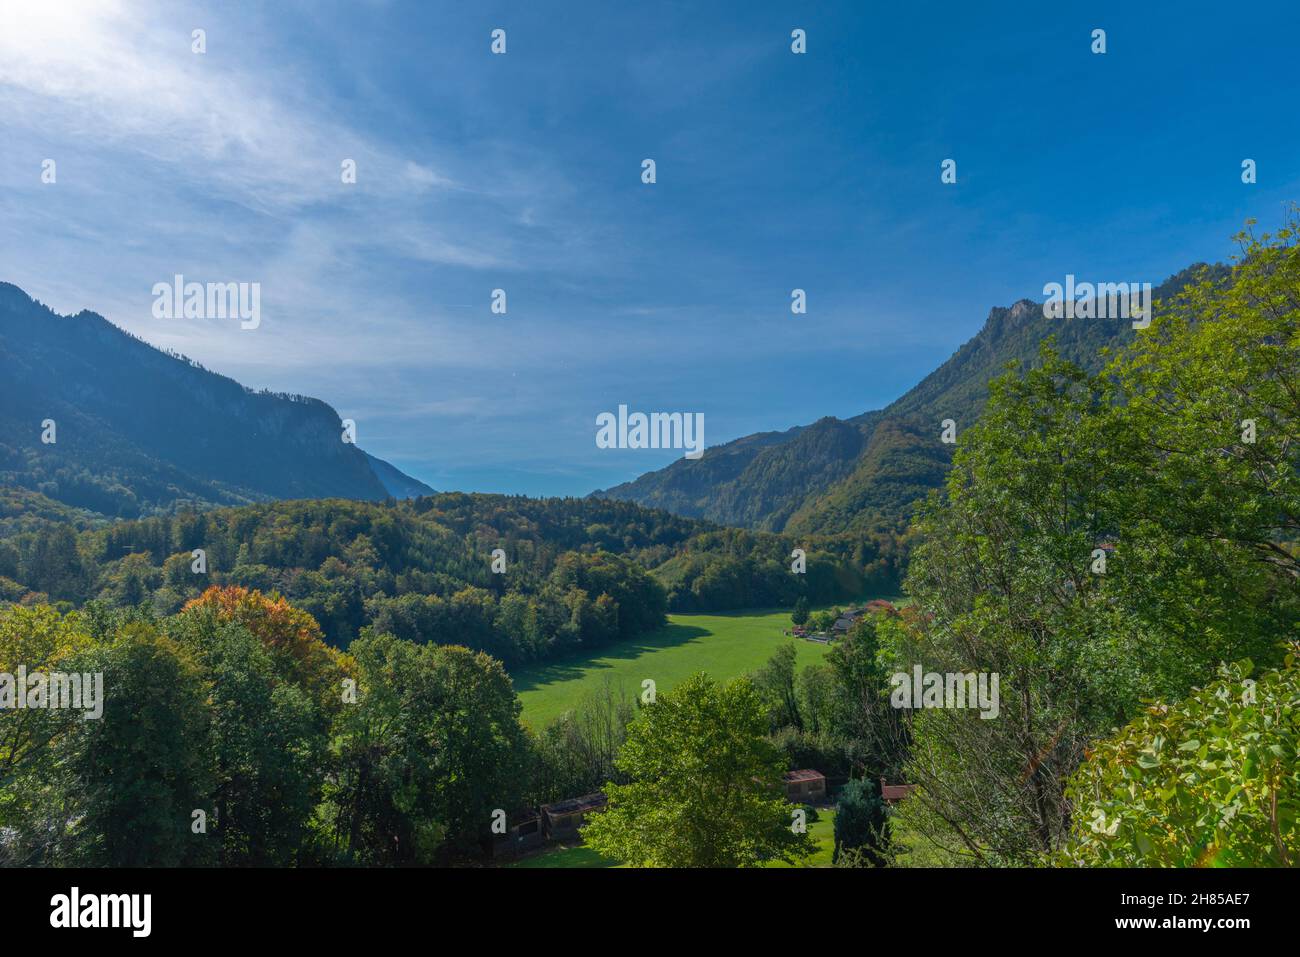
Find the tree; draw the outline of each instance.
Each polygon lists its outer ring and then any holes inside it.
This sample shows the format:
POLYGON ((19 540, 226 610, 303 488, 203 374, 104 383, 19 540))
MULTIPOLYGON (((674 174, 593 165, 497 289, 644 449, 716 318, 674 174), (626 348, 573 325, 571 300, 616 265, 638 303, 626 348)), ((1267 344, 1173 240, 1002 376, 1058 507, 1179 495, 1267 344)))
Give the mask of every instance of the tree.
POLYGON ((337 842, 348 859, 367 863, 429 863, 440 850, 467 850, 490 825, 494 810, 514 811, 519 797, 521 772, 526 756, 526 740, 518 719, 521 708, 501 662, 459 646, 414 645, 391 635, 366 635, 351 646, 359 672, 358 702, 344 707, 336 732, 338 777, 328 790, 337 842))
POLYGON ((697 674, 643 709, 630 726, 616 765, 630 783, 606 785, 609 809, 594 816, 583 830, 584 839, 595 851, 636 866, 685 867, 747 867, 771 860, 796 861, 812 851, 808 835, 792 830, 794 808, 781 795, 781 777, 784 767, 779 752, 764 738, 768 721, 763 703, 750 681, 742 678, 722 686, 704 674, 697 674))
POLYGON ((796 626, 803 626, 808 622, 810 614, 809 604, 805 596, 800 596, 796 601, 792 615, 792 623, 796 626))
MULTIPOLYGON (((91 644, 87 626, 79 613, 62 616, 50 606, 25 607, 10 606, 0 611, 0 673, 15 675, 22 665, 30 672, 46 672, 58 669, 62 663, 91 644)), ((0 787, 6 787, 23 764, 47 747, 52 736, 62 729, 62 723, 51 722, 49 710, 0 708, 0 787)))
POLYGON ((1294 220, 1274 237, 1244 237, 1244 256, 1228 275, 1211 271, 1156 308, 1154 323, 1095 377, 1043 348, 1040 367, 993 381, 983 419, 963 433, 945 489, 922 509, 907 587, 916 602, 897 647, 902 671, 921 663, 928 671, 997 673, 1002 708, 997 721, 943 707, 914 713, 907 778, 918 785, 939 845, 961 844, 978 861, 1031 864, 1059 848, 1073 827, 1066 786, 1090 743, 1140 713, 1142 699, 1177 700, 1212 677, 1221 661, 1250 657, 1266 666, 1277 662, 1276 640, 1300 622, 1300 391, 1300 252, 1294 220))
MULTIPOLYGON (((906 779, 917 784, 936 817, 985 862, 1029 864, 1057 846, 1070 825, 1065 787, 1089 740, 1126 719, 1163 677, 1159 647, 1137 619, 1114 599, 1128 549, 1123 536, 1103 575, 1093 570, 1098 545, 1114 541, 1123 524, 1106 506, 1121 499, 1110 494, 1115 424, 1106 414, 1107 385, 1043 347, 1040 366, 1020 376, 1012 372, 990 384, 990 401, 981 420, 963 433, 943 499, 936 496, 921 509, 918 526, 924 540, 914 552, 906 586, 916 602, 898 638, 898 670, 999 676, 1000 711, 994 720, 968 709, 930 708, 913 713, 906 779)), ((951 843, 947 834, 932 836, 936 843, 951 843)))
POLYGON ((23 573, 25 582, 35 590, 45 592, 57 599, 71 599, 84 589, 85 574, 73 529, 66 524, 43 523, 36 534, 26 561, 23 573))
POLYGON ((879 867, 885 863, 884 849, 887 842, 887 821, 884 803, 875 783, 866 779, 851 779, 841 791, 837 801, 834 823, 835 844, 832 861, 838 863, 845 851, 860 851, 858 859, 879 867))
POLYGON ((1300 344, 1300 210, 1293 206, 1285 226, 1274 235, 1239 234, 1241 254, 1230 274, 1220 280, 1210 273, 1161 306, 1150 329, 1111 366, 1120 393, 1112 414, 1123 423, 1127 444, 1116 452, 1127 473, 1121 486, 1125 536, 1133 540, 1130 561, 1136 568, 1123 600, 1167 632, 1185 666, 1181 688, 1167 689, 1171 697, 1206 679, 1217 662, 1248 656, 1261 663, 1277 662, 1276 636, 1296 633, 1300 615, 1300 344))
POLYGON ((209 737, 214 781, 210 832, 219 846, 218 859, 223 866, 284 866, 301 862, 310 842, 310 822, 320 797, 326 757, 326 736, 318 709, 307 688, 279 679, 269 650, 240 623, 222 620, 210 611, 193 611, 168 623, 168 632, 192 651, 208 683, 209 737))
POLYGON ((259 591, 236 586, 218 587, 214 586, 184 606, 183 613, 199 614, 210 610, 220 620, 238 623, 259 639, 267 650, 279 676, 307 690, 324 715, 336 714, 340 705, 342 682, 349 674, 349 663, 339 651, 325 644, 320 626, 310 614, 295 607, 279 595, 264 595, 259 591))
POLYGON ((667 608, 667 595, 662 585, 637 563, 621 556, 602 551, 589 555, 571 552, 561 557, 549 579, 551 583, 566 589, 577 587, 591 596, 609 595, 618 605, 618 637, 626 638, 663 625, 667 608))
POLYGON ((778 647, 771 657, 752 677, 753 686, 767 706, 772 730, 790 726, 801 730, 803 726, 796 689, 796 647, 792 641, 778 647))
POLYGON ((1069 794, 1076 811, 1070 839, 1058 862, 1086 866, 1168 867, 1213 866, 1217 867, 1300 866, 1300 660, 1300 645, 1294 645, 1282 668, 1248 679, 1253 667, 1248 660, 1223 668, 1221 679, 1174 705, 1155 704, 1113 736, 1096 743, 1071 782, 1069 794))
POLYGON ((829 733, 834 730, 835 715, 838 707, 835 676, 830 667, 823 664, 811 664, 804 667, 799 673, 796 686, 798 709, 807 731, 813 734, 829 733))
POLYGON ((534 760, 530 776, 530 805, 537 805, 595 791, 617 773, 615 761, 626 736, 626 729, 635 712, 634 698, 630 691, 606 676, 602 685, 586 693, 574 709, 566 712, 547 725, 537 737, 534 746, 534 760))
POLYGON ((58 840, 53 860, 61 866, 130 867, 208 864, 216 860, 214 836, 194 831, 195 811, 212 814, 208 715, 205 706, 205 689, 199 667, 185 649, 146 624, 126 624, 110 644, 89 650, 69 663, 69 670, 103 674, 103 716, 96 720, 74 720, 59 746, 57 795, 51 799, 61 811, 67 830, 58 840))
MULTIPOLYGON (((0 864, 38 864, 49 857, 52 839, 63 831, 68 817, 58 805, 55 785, 60 741, 82 723, 81 713, 43 709, 5 707, 0 709, 0 864)), ((66 665, 91 645, 90 628, 81 613, 62 616, 50 606, 9 606, 0 611, 0 673, 15 676, 23 665, 29 673, 67 670, 66 665)))
POLYGON ((829 731, 846 749, 857 773, 871 777, 898 771, 907 738, 902 716, 891 704, 889 693, 889 674, 883 663, 878 631, 882 624, 874 615, 864 615, 857 620, 849 631, 832 646, 825 659, 834 684, 829 731))
POLYGON ((814 611, 809 614, 807 622, 808 630, 816 634, 825 634, 830 632, 834 623, 840 616, 842 611, 838 608, 828 610, 814 611))

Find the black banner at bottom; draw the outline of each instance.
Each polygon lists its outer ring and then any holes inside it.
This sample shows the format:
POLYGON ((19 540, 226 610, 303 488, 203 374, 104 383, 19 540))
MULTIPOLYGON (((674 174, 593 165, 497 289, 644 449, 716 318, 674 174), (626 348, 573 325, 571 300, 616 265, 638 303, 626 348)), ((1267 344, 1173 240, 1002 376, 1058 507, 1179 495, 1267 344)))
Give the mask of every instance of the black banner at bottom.
POLYGON ((496 944, 508 942, 623 940, 629 932, 661 944, 681 933, 752 940, 765 944, 830 942, 850 928, 872 942, 944 946, 943 935, 956 935, 954 942, 976 940, 966 933, 1046 934, 1062 940, 1197 935, 1230 943, 1236 935, 1293 928, 1297 884, 1292 871, 1214 870, 972 870, 864 869, 714 871, 469 869, 447 870, 0 870, 11 941, 46 935, 119 940, 128 944, 232 944, 374 943, 376 935, 460 932, 496 944))

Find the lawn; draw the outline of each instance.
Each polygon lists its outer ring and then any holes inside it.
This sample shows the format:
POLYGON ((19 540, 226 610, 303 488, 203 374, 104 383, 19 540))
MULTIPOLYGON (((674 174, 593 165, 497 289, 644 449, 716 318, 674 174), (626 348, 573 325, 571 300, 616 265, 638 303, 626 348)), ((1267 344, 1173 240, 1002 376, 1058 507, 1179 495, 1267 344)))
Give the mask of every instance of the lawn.
POLYGON ((820 661, 828 650, 826 645, 784 637, 781 632, 790 627, 789 610, 766 610, 706 615, 670 615, 668 626, 633 640, 604 648, 591 654, 514 670, 510 673, 523 707, 523 719, 537 729, 578 704, 587 693, 599 689, 607 678, 630 698, 640 695, 643 679, 653 679, 660 693, 700 670, 724 681, 754 671, 764 663, 783 642, 796 641, 798 666, 820 661))
POLYGON ((618 866, 587 847, 580 845, 574 846, 558 846, 544 850, 506 865, 521 868, 606 868, 618 866))
POLYGON ((819 820, 807 824, 808 834, 815 844, 815 850, 806 860, 796 865, 792 865, 781 861, 772 862, 763 866, 775 868, 804 867, 831 867, 834 848, 834 813, 832 809, 823 808, 819 810, 819 820))

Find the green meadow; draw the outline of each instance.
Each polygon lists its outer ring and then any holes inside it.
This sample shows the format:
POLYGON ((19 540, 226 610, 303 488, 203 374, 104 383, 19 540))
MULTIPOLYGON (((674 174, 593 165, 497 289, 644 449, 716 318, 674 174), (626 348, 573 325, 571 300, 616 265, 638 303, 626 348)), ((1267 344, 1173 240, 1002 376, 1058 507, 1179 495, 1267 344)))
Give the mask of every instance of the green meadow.
POLYGON ((538 729, 578 704, 587 693, 600 689, 607 679, 629 697, 639 696, 644 679, 653 679, 658 692, 666 691, 699 670, 723 681, 754 671, 763 664, 783 642, 796 642, 799 667, 822 660, 829 646, 786 637, 781 634, 790 627, 790 610, 749 611, 707 615, 671 615, 666 627, 630 641, 601 649, 591 654, 518 669, 510 672, 523 707, 523 720, 538 729))

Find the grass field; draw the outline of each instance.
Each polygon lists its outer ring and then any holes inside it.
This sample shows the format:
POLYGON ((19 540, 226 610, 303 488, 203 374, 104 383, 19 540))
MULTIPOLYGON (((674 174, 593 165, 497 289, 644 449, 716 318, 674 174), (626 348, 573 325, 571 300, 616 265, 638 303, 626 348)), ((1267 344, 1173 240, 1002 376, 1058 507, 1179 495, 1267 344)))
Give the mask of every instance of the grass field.
POLYGON ((700 670, 724 681, 760 668, 783 642, 796 641, 798 667, 819 661, 828 650, 825 645, 783 637, 782 631, 790 627, 789 610, 767 610, 705 615, 671 615, 668 626, 631 641, 608 647, 589 655, 514 670, 510 673, 522 704, 524 721, 538 729, 565 711, 574 708, 588 692, 596 690, 608 678, 630 698, 640 695, 642 680, 653 679, 659 692, 665 691, 700 670))
POLYGON ((557 868, 564 869, 587 868, 606 868, 619 866, 590 849, 581 845, 574 846, 559 846, 545 850, 511 863, 505 866, 519 868, 557 868))

